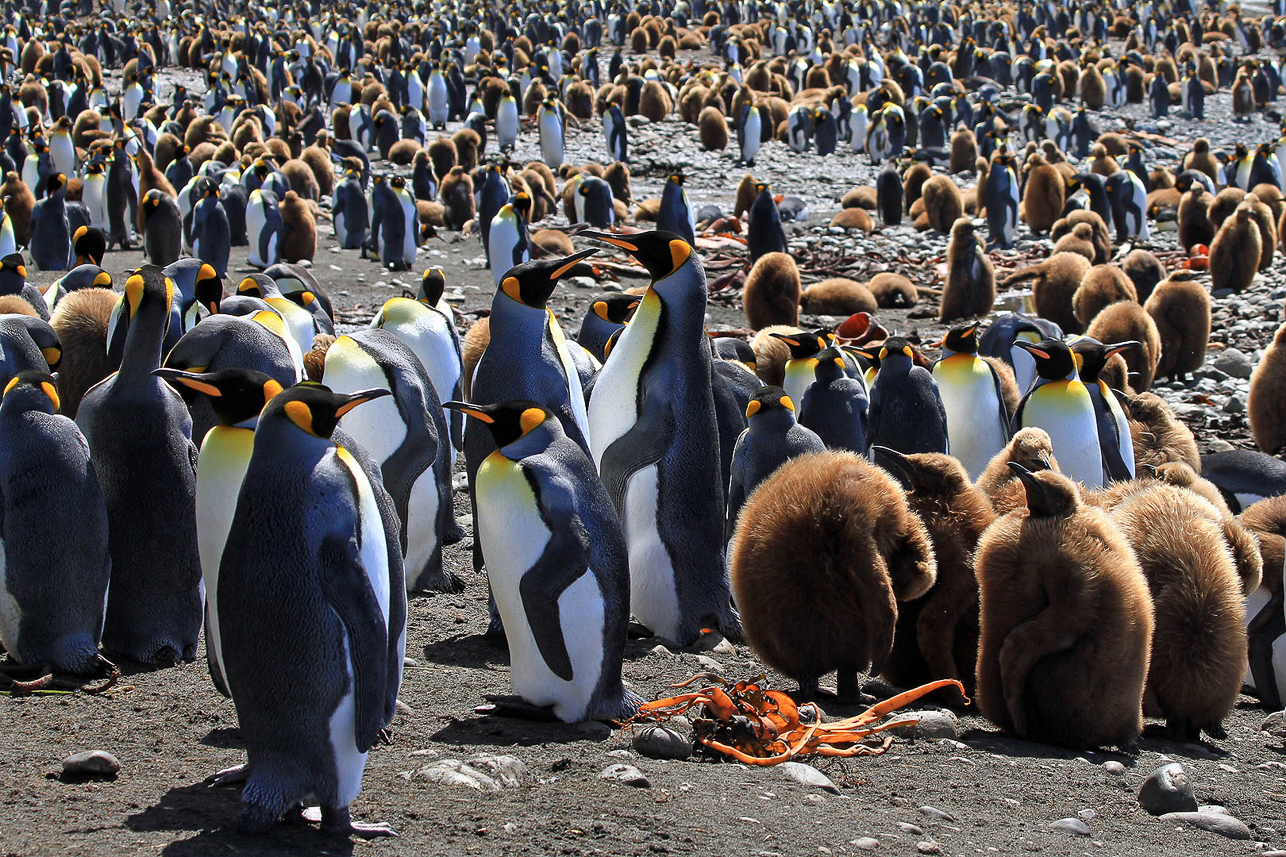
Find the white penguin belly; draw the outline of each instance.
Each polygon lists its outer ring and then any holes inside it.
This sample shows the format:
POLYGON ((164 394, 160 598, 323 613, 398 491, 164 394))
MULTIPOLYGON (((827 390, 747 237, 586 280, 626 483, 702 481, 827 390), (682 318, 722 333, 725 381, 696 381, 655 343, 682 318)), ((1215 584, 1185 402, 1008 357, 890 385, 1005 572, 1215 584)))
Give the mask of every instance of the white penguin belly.
POLYGON ((583 436, 588 437, 589 423, 583 388, 580 383, 580 377, 570 351, 570 346, 555 316, 549 310, 549 322, 550 330, 558 356, 568 383, 569 404, 573 417, 583 436))
POLYGON ((489 260, 495 285, 499 286, 505 275, 513 266, 513 253, 518 241, 518 237, 513 225, 504 219, 495 218, 489 237, 488 247, 490 256, 489 260))
POLYGON ((399 193, 403 218, 405 225, 402 251, 404 263, 409 266, 414 264, 416 256, 416 235, 419 224, 418 219, 418 213, 414 202, 405 191, 399 193))
POLYGON ((639 378, 653 346, 660 315, 660 299, 650 289, 644 296, 634 318, 625 328, 599 374, 595 384, 596 394, 591 397, 588 408, 589 442, 596 467, 600 467, 603 454, 615 440, 625 435, 637 422, 639 405, 638 396, 639 378))
MULTIPOLYGON (((407 534, 407 548, 404 564, 406 581, 411 583, 428 562, 438 543, 436 522, 439 509, 439 494, 434 470, 430 466, 416 481, 412 487, 408 507, 407 534)), ((449 439, 443 439, 439 441, 449 443, 449 439)))
POLYGON ((253 445, 253 430, 216 426, 209 431, 201 446, 196 483, 195 509, 199 551, 205 596, 208 606, 206 647, 221 673, 223 669, 218 612, 218 578, 221 559, 235 512, 240 490, 248 465, 253 445))
POLYGON ((675 582, 673 563, 659 533, 658 510, 659 490, 657 465, 653 464, 638 471, 630 477, 626 485, 624 525, 629 557, 631 611, 640 622, 658 635, 673 639, 678 638, 681 614, 675 582))
POLYGON ((787 362, 784 373, 783 388, 797 409, 802 405, 803 397, 808 388, 814 382, 814 374, 807 360, 792 360, 787 362))
POLYGON ((947 358, 933 369, 947 418, 947 431, 951 454, 961 462, 972 480, 976 480, 986 468, 992 457, 1007 444, 1005 426, 1001 420, 1003 405, 998 399, 990 367, 982 360, 963 355, 947 358))
POLYGON ((485 462, 478 475, 478 526, 486 559, 488 577, 504 627, 510 653, 512 690, 532 705, 551 706, 560 719, 571 722, 583 719, 601 670, 603 651, 604 599, 596 578, 588 568, 558 598, 560 629, 573 672, 569 682, 554 674, 541 654, 530 627, 520 591, 522 578, 539 559, 550 541, 550 531, 540 516, 533 495, 520 468, 505 459, 485 462))
MULTIPOLYGON (((1259 613, 1269 603, 1271 596, 1268 590, 1261 585, 1245 597, 1245 623, 1247 627, 1252 623, 1259 613)), ((1248 664, 1243 684, 1252 688, 1256 687, 1254 679, 1248 664)))
POLYGON ((19 632, 22 610, 16 599, 7 589, 7 562, 4 541, 0 538, 0 642, 15 660, 21 662, 18 655, 19 632))
POLYGON ((334 755, 337 778, 337 800, 340 806, 347 806, 359 795, 367 754, 358 751, 356 743, 356 721, 355 674, 346 630, 341 630, 345 662, 349 679, 349 687, 329 719, 329 736, 334 755))
MULTIPOLYGON (((393 311, 399 318, 390 321, 388 304, 372 321, 371 326, 389 331, 410 348, 424 367, 441 403, 453 399, 462 374, 462 367, 446 318, 437 311, 405 298, 396 298, 388 303, 395 303, 393 311), (404 313, 414 313, 410 318, 404 319, 404 313)), ((449 427, 453 413, 443 408, 443 413, 449 427)), ((454 468, 456 453, 453 445, 450 450, 450 462, 454 468)))
POLYGON ((1043 428, 1050 436, 1054 454, 1062 473, 1090 488, 1102 487, 1103 479, 1102 457, 1097 434, 1097 425, 1087 393, 1082 404, 1078 398, 1074 404, 1065 393, 1045 392, 1043 387, 1024 404, 1022 425, 1043 428))
MULTIPOLYGON (((368 403, 346 414, 341 420, 341 427, 364 447, 375 461, 382 464, 401 446, 407 436, 407 429, 399 413, 393 397, 389 396, 368 403)), ((344 368, 333 371, 328 363, 322 382, 338 393, 349 393, 371 388, 370 376, 344 368)))

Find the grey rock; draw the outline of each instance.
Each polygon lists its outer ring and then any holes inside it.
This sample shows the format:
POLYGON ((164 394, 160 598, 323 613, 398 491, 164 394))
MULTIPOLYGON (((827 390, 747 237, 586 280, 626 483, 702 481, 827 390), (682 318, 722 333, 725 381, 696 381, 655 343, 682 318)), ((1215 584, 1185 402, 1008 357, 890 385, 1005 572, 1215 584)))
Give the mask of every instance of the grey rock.
POLYGON ((1102 768, 1105 772, 1117 776, 1125 775, 1126 769, 1125 767, 1121 762, 1114 760, 1110 760, 1103 763, 1102 768))
POLYGON ((906 822, 898 822, 897 826, 902 833, 912 836, 918 836, 923 835, 923 830, 919 826, 906 822))
POLYGON ((914 728, 913 733, 916 738, 931 740, 939 740, 944 739, 955 740, 959 733, 959 720, 953 712, 945 710, 923 712, 919 715, 919 719, 914 728))
POLYGON ((1224 413, 1233 414, 1245 412, 1245 403, 1238 395, 1233 395, 1228 397, 1222 409, 1224 413))
POLYGON ((1231 839, 1248 840, 1252 838, 1252 832, 1245 824, 1231 815, 1209 812, 1172 812, 1160 816, 1161 822, 1183 822, 1193 827, 1217 834, 1231 839))
POLYGON ((656 645, 650 650, 649 654, 654 656, 663 657, 673 657, 673 652, 664 645, 656 645))
POLYGON ((1169 813, 1195 812, 1198 806, 1191 784, 1183 767, 1177 763, 1170 763, 1158 768, 1146 778, 1140 790, 1139 799, 1140 806, 1150 814, 1159 816, 1169 813))
POLYGON ((880 842, 876 839, 870 836, 857 838, 849 843, 859 850, 868 851, 873 851, 879 848, 880 842))
POLYGON ((523 762, 512 756, 500 755, 479 754, 472 757, 467 761, 470 767, 485 771, 504 788, 515 788, 529 781, 530 777, 527 766, 523 762))
POLYGON ((403 666, 406 667, 418 667, 419 663, 415 659, 405 655, 403 666))
POLYGON ((949 822, 955 822, 955 817, 950 813, 932 806, 926 805, 919 807, 919 811, 928 818, 935 820, 949 822))
POLYGON ((458 760, 447 759, 422 767, 411 776, 415 780, 450 786, 468 788, 483 792, 499 792, 502 787, 498 781, 482 771, 458 760))
POLYGON ((1286 711, 1279 711, 1269 715, 1264 719, 1260 725, 1260 730, 1269 733, 1275 737, 1286 738, 1286 711))
POLYGON ((1249 357, 1239 349, 1234 347, 1222 350, 1211 363, 1214 367, 1234 378, 1248 379, 1252 374, 1254 367, 1249 357))
POLYGON ((916 849, 919 854, 935 855, 943 853, 941 847, 938 843, 930 841, 921 841, 916 843, 916 849))
POLYGON ((70 755, 63 760, 62 764, 64 773, 76 776, 113 777, 120 771, 120 763, 116 757, 107 751, 99 750, 91 750, 70 755))
POLYGON ((1061 831, 1079 836, 1088 837, 1091 833, 1090 829, 1083 819, 1072 817, 1057 820, 1049 824, 1049 829, 1056 831, 1061 831))
POLYGON ((655 725, 645 727, 634 733, 632 744, 634 750, 643 756, 660 759, 673 759, 680 760, 689 758, 692 754, 692 742, 673 729, 663 726, 655 725))
POLYGON ((825 775, 812 766, 796 762, 784 762, 777 767, 786 777, 802 785, 818 788, 833 794, 839 794, 839 788, 825 775))
POLYGON ((645 775, 634 766, 622 764, 613 764, 598 775, 600 779, 617 781, 625 785, 640 788, 650 788, 651 784, 645 775))

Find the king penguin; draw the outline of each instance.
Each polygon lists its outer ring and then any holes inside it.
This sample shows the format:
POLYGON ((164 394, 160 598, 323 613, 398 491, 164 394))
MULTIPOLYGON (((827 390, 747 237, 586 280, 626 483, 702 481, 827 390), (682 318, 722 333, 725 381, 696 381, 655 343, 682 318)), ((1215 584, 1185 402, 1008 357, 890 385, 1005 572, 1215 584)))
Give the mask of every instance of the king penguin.
POLYGON ((878 355, 879 367, 870 390, 870 404, 868 414, 868 442, 872 445, 884 446, 907 455, 928 452, 949 453, 946 412, 934 377, 929 371, 914 363, 914 352, 907 340, 900 337, 890 337, 881 347, 878 355))
POLYGON ((980 206, 985 206, 987 224, 993 247, 1008 249, 1012 247, 1017 226, 1020 194, 1020 188, 1015 166, 1015 157, 1007 150, 1000 150, 992 161, 982 191, 980 206))
POLYGON ((762 121, 759 109, 755 105, 748 104, 742 108, 740 119, 737 126, 738 145, 742 161, 748 166, 752 166, 757 155, 762 141, 762 121))
POLYGON ((1014 344, 1035 357, 1037 379, 1021 400, 1014 416, 1012 427, 1015 432, 1024 427, 1035 426, 1049 433, 1061 472, 1091 488, 1099 488, 1103 483, 1103 465, 1093 402, 1088 391, 1079 376, 1076 358, 1068 346, 1062 341, 1047 339, 1035 344, 1019 339, 1014 344))
POLYGON ((827 448, 847 450, 861 455, 866 453, 867 445, 868 392, 863 382, 848 376, 846 362, 839 349, 829 346, 807 361, 813 369, 814 379, 804 392, 799 411, 799 423, 817 433, 827 448))
POLYGON ((475 478, 478 537, 487 543, 487 574, 506 633, 510 655, 512 691, 530 706, 547 707, 562 721, 629 718, 642 701, 622 685, 621 668, 630 610, 630 580, 626 544, 621 522, 584 449, 567 437, 558 418, 533 401, 512 401, 485 406, 448 402, 487 429, 496 448, 480 465, 475 478))
POLYGON ((128 277, 114 323, 128 326, 119 370, 89 390, 80 403, 76 421, 89 445, 92 462, 106 501, 112 570, 103 637, 104 647, 140 662, 160 665, 195 658, 204 605, 195 517, 195 472, 198 453, 191 441, 192 420, 181 397, 151 373, 158 368, 176 286, 157 266, 145 266, 128 277))
POLYGON ((224 773, 224 779, 245 778, 239 831, 250 833, 265 832, 289 809, 309 795, 320 803, 324 832, 367 837, 394 834, 389 826, 352 823, 347 806, 358 796, 367 754, 394 715, 404 658, 406 607, 396 525, 377 477, 372 480, 353 452, 330 439, 340 418, 362 403, 386 394, 384 389, 340 396, 319 385, 301 384, 273 397, 259 418, 250 459, 220 565, 219 620, 224 665, 248 759, 246 766, 224 773))
POLYGON ((1003 397, 1000 379, 995 368, 978 356, 977 324, 951 328, 942 341, 942 357, 934 363, 931 371, 936 382, 946 415, 947 435, 950 441, 951 454, 961 462, 972 481, 976 481, 996 454, 1005 448, 1010 438, 1010 417, 1003 397))
POLYGON ((21 664, 45 664, 58 673, 86 674, 100 664, 99 648, 111 566, 108 550, 108 514, 85 439, 73 421, 59 414, 59 400, 52 375, 30 370, 18 374, 6 384, 0 406, 0 640, 12 659, 21 664))
POLYGON ((1093 403, 1102 458, 1104 483, 1115 481, 1127 481, 1135 477, 1135 467, 1133 441, 1129 426, 1129 419, 1116 394, 1100 376, 1109 359, 1127 348, 1143 346, 1137 341, 1127 341, 1106 345, 1090 337, 1079 337, 1070 346, 1077 360, 1081 380, 1088 392, 1093 403))
POLYGON ((213 683, 220 693, 229 696, 222 661, 221 638, 218 621, 218 583, 220 563, 236 509, 236 504, 252 452, 254 429, 263 406, 283 389, 281 384, 264 373, 238 368, 206 373, 192 373, 162 367, 152 373, 177 387, 208 399, 218 422, 206 434, 200 445, 195 498, 197 536, 205 598, 205 621, 207 661, 213 683))
POLYGON ((251 266, 261 269, 268 267, 280 261, 279 246, 283 232, 283 223, 276 196, 272 191, 261 187, 250 192, 246 210, 246 223, 249 246, 248 262, 251 266))
POLYGON ((599 374, 591 400, 590 447, 607 492, 622 516, 630 558, 631 604, 635 616, 655 633, 689 646, 705 628, 714 627, 733 640, 741 637, 740 619, 731 603, 729 581, 723 563, 723 513, 725 509, 717 421, 712 388, 712 358, 704 327, 707 292, 705 273, 690 244, 675 234, 659 230, 622 236, 593 232, 580 233, 624 250, 644 265, 653 279, 599 374))
POLYGON ((623 328, 639 303, 639 296, 624 294, 607 294, 597 297, 588 307, 576 341, 601 362, 605 359, 604 346, 613 333, 623 328))
POLYGON ((551 170, 557 170, 563 165, 565 156, 565 134, 564 115, 561 105, 550 96, 544 100, 537 111, 537 122, 541 159, 551 170))
POLYGON ((611 160, 623 163, 628 163, 628 133, 625 120, 619 105, 611 102, 603 114, 603 126, 607 152, 611 160))
POLYGON ((488 262, 497 287, 509 269, 530 260, 530 244, 527 227, 531 209, 531 198, 526 192, 519 192, 501 207, 489 224, 488 262))
POLYGON ((66 191, 67 179, 64 174, 58 173, 50 176, 45 183, 46 195, 36 203, 32 212, 30 244, 28 248, 34 263, 38 269, 58 271, 69 270, 72 252, 72 235, 64 196, 66 191))
POLYGON ((673 232, 690 245, 695 244, 695 214, 683 186, 685 178, 682 174, 671 174, 663 187, 660 207, 656 222, 659 231, 673 232))

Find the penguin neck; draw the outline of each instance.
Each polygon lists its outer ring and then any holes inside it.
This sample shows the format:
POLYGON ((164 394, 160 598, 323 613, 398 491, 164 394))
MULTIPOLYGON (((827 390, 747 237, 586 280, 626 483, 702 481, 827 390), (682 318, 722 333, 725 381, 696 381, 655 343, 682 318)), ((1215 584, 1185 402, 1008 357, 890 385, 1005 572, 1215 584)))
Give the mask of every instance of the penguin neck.
POLYGON ((532 307, 515 300, 498 289, 492 303, 492 311, 489 321, 492 338, 518 336, 538 333, 543 337, 548 330, 549 318, 549 311, 547 307, 532 307))
POLYGON ((703 270, 689 261, 667 276, 652 282, 645 298, 652 294, 656 298, 655 302, 647 300, 641 302, 635 313, 659 313, 661 328, 675 337, 679 343, 695 342, 708 356, 709 352, 705 334, 706 282, 703 270))
POLYGON ((761 436, 775 436, 785 434, 796 424, 795 414, 791 411, 784 408, 773 408, 761 411, 748 421, 748 428, 752 435, 761 436))
POLYGON ((169 316, 168 308, 163 312, 157 312, 158 308, 150 304, 140 308, 129 322, 118 375, 128 379, 151 378, 151 373, 161 365, 161 352, 169 316))

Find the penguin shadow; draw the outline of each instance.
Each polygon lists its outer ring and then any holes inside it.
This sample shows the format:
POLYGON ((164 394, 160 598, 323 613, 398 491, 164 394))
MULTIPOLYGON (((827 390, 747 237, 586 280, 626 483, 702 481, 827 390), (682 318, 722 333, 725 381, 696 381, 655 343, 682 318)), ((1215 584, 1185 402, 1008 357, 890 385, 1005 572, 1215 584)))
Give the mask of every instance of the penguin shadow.
POLYGON ((252 836, 238 833, 236 829, 241 810, 239 789, 217 789, 198 783, 169 789, 155 804, 125 818, 125 826, 133 832, 190 831, 197 835, 169 843, 160 853, 172 857, 205 857, 212 854, 233 853, 244 855, 321 854, 352 855, 353 841, 324 834, 314 825, 310 825, 298 817, 288 817, 266 833, 252 836))
POLYGON ((445 665, 465 667, 477 669, 489 669, 497 667, 508 667, 510 662, 508 649, 503 639, 494 640, 483 633, 459 635, 425 645, 422 650, 424 658, 430 662, 445 665))
MULTIPOLYGON (((608 726, 593 723, 571 724, 555 720, 543 721, 489 714, 479 714, 456 719, 431 736, 431 741, 467 746, 507 747, 516 745, 526 747, 550 744, 569 744, 580 741, 600 741, 608 732, 608 726), (594 734, 600 730, 604 735, 594 734)), ((484 700, 479 698, 478 703, 482 704, 484 700)))

